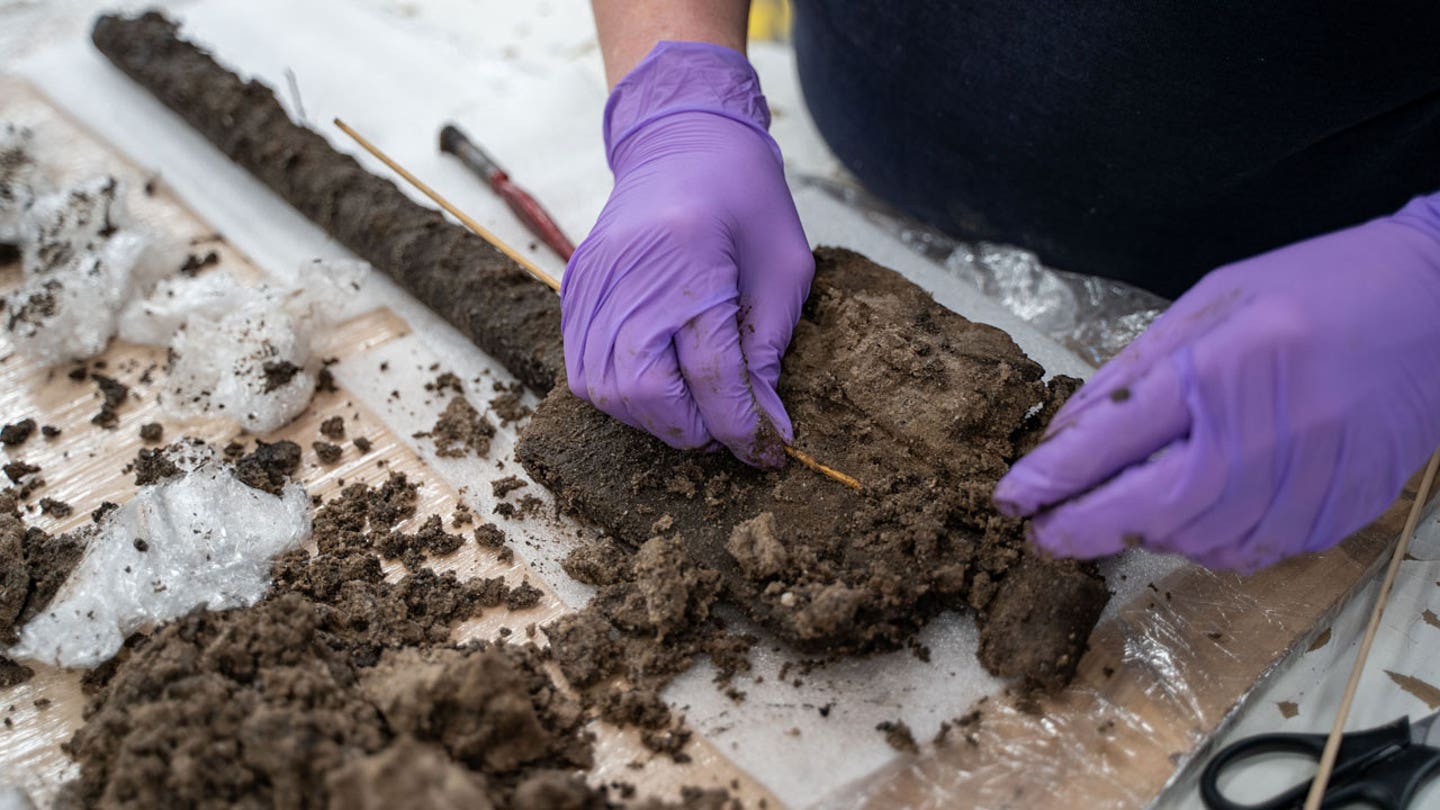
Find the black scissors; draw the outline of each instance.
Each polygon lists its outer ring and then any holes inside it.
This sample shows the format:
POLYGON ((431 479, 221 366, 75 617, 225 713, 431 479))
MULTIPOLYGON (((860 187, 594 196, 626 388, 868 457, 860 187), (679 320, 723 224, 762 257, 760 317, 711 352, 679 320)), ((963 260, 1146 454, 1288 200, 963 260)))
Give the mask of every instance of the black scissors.
MULTIPOLYGON (((1351 803, 1366 804, 1386 810, 1405 810, 1419 789, 1440 771, 1440 711, 1411 724, 1407 716, 1378 728, 1344 734, 1321 808, 1338 808, 1351 803)), ((1246 805, 1228 799, 1219 791, 1219 778, 1226 769, 1251 758, 1273 753, 1307 754, 1319 761, 1327 739, 1326 734, 1269 733, 1247 737, 1224 748, 1209 762, 1200 779, 1201 798, 1210 810, 1288 810, 1301 807, 1310 789, 1310 779, 1264 801, 1246 805)))

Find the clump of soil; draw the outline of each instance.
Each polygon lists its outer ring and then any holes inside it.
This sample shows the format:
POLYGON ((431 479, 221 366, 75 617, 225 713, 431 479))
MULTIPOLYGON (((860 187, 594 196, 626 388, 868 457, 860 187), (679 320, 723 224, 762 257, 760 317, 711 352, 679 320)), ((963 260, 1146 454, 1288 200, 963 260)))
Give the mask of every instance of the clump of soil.
POLYGON ((334 441, 339 441, 344 439, 346 434, 345 428, 344 417, 336 415, 328 418, 323 421, 319 427, 320 433, 325 437, 334 441))
POLYGON ((694 562, 680 537, 654 537, 630 555, 603 538, 577 550, 564 562, 566 572, 600 589, 584 610, 564 616, 544 628, 554 657, 569 682, 609 721, 643 728, 642 741, 652 749, 684 761, 683 747, 688 735, 659 696, 659 691, 703 654, 709 656, 725 681, 749 667, 747 653, 754 640, 731 633, 710 612, 721 591, 719 574, 694 562))
POLYGON ((128 386, 108 376, 95 372, 91 372, 90 377, 96 384, 102 398, 102 404, 100 410, 92 417, 91 422, 103 428, 112 429, 118 425, 118 410, 124 403, 129 393, 128 386))
MULTIPOLYGON (((67 577, 83 556, 85 537, 81 532, 52 536, 38 528, 25 525, 14 499, 8 495, 0 495, 0 647, 7 647, 18 642, 20 629, 48 606, 67 577)), ((16 671, 12 669, 10 677, 16 677, 16 671)))
POLYGON ((12 461, 3 465, 3 471, 8 479, 13 483, 20 484, 27 477, 40 472, 41 468, 37 465, 32 464, 20 461, 12 461))
POLYGON ((151 422, 141 426, 139 430, 139 436, 144 441, 154 443, 161 441, 164 433, 163 426, 157 422, 151 422))
POLYGON ((577 773, 593 764, 592 744, 581 707, 553 684, 544 670, 542 653, 531 645, 449 644, 454 625, 506 600, 510 592, 493 580, 462 581, 424 569, 397 581, 388 581, 366 534, 387 530, 414 511, 416 486, 396 474, 380 488, 354 483, 318 509, 313 522, 319 555, 293 551, 275 561, 273 593, 255 607, 222 612, 197 612, 128 643, 126 651, 87 680, 96 693, 87 711, 87 722, 66 747, 81 769, 58 806, 215 807, 247 806, 428 808, 450 798, 470 807, 528 810, 554 806, 611 808, 603 790, 588 787, 577 773), (180 762, 208 763, 203 767, 175 767, 180 762))
POLYGON ((7 446, 17 446, 23 444, 35 431, 37 424, 34 419, 26 418, 13 423, 7 424, 0 428, 0 444, 7 446))
POLYGON ((530 416, 533 412, 531 408, 523 403, 521 390, 517 389, 509 389, 489 401, 491 411, 495 413, 503 427, 522 421, 530 416))
POLYGON ((901 753, 914 754, 918 752, 918 745, 908 724, 898 721, 884 721, 876 726, 876 730, 882 732, 888 745, 901 753))
POLYGON ((134 483, 138 486, 152 485, 180 475, 182 471, 172 458, 173 454, 168 452, 168 448, 141 448, 131 466, 135 474, 134 483))
POLYGON ((454 395, 428 434, 435 443, 437 456, 455 458, 473 455, 481 457, 487 456, 496 430, 493 424, 476 410, 463 395, 454 395))
POLYGON ((511 493, 528 485, 528 483, 513 475, 492 481, 492 493, 497 498, 505 498, 511 493))
POLYGON ((33 670, 10 659, 0 654, 0 689, 12 687, 28 681, 34 674, 33 670))
POLYGON ((179 269, 180 274, 190 277, 198 275, 201 270, 219 263, 219 255, 215 250, 207 251, 203 256, 194 253, 188 254, 186 258, 179 269))
POLYGON ((284 486, 299 466, 302 452, 298 444, 287 440, 271 443, 257 440, 255 449, 238 460, 235 465, 235 476, 243 483, 254 488, 277 496, 281 494, 284 486))
POLYGON ((267 361, 263 363, 262 368, 264 383, 263 390, 265 394, 286 386, 303 369, 291 361, 281 360, 279 361, 267 361))
POLYGON ((320 441, 312 442, 312 448, 321 462, 328 465, 333 465, 339 461, 343 453, 343 447, 332 443, 320 441))
POLYGON ((969 321, 939 305, 910 282, 848 250, 820 249, 812 291, 784 362, 779 391, 794 422, 797 447, 864 482, 859 494, 794 463, 779 471, 753 470, 725 454, 683 453, 601 414, 560 387, 546 398, 521 440, 517 454, 531 476, 554 491, 561 509, 589 519, 623 542, 626 555, 636 555, 658 532, 677 538, 691 564, 714 573, 718 593, 802 648, 830 653, 901 647, 938 611, 966 607, 980 614, 982 663, 992 672, 1052 686, 1068 681, 1109 593, 1092 566, 1040 558, 1026 544, 1021 521, 1004 518, 990 504, 994 485, 1041 430, 1072 384, 1065 379, 1046 386, 1042 371, 1001 330, 969 321))

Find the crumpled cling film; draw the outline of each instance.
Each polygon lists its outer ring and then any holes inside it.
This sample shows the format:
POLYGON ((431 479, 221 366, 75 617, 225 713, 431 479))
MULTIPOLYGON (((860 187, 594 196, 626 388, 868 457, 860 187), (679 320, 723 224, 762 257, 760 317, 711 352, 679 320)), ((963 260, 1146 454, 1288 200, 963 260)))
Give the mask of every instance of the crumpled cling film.
POLYGON ((135 227, 125 205, 126 185, 110 176, 98 176, 59 191, 22 201, 18 181, 7 185, 15 199, 1 207, 0 219, 17 220, 12 230, 21 249, 23 285, 6 298, 4 323, 19 352, 48 365, 90 357, 102 352, 115 332, 118 313, 128 300, 179 266, 180 247, 135 227))
POLYGON ((209 445, 180 443, 162 451, 178 467, 179 475, 143 487, 131 500, 105 514, 96 525, 80 530, 85 536, 85 554, 46 610, 24 626, 19 643, 5 654, 20 660, 34 660, 65 667, 95 667, 115 655, 131 631, 180 616, 200 605, 216 610, 252 605, 267 592, 271 558, 300 544, 310 532, 310 501, 303 486, 289 481, 277 496, 242 483, 209 445))
POLYGON ((856 186, 843 182, 807 177, 800 180, 842 200, 915 251, 977 286, 981 291, 1042 332, 1097 367, 1110 359, 1141 333, 1169 304, 1164 298, 1118 281, 1046 268, 1034 254, 1019 247, 987 243, 967 244, 905 217, 856 186))
POLYGON ((216 415, 230 418, 251 432, 264 433, 283 427, 306 408, 315 390, 320 363, 315 350, 318 340, 335 321, 341 304, 353 298, 370 265, 356 260, 333 260, 302 265, 295 288, 262 284, 246 288, 225 273, 211 273, 192 278, 176 277, 162 281, 148 297, 134 301, 120 316, 119 336, 131 341, 169 346, 171 365, 160 400, 167 411, 181 419, 216 415))

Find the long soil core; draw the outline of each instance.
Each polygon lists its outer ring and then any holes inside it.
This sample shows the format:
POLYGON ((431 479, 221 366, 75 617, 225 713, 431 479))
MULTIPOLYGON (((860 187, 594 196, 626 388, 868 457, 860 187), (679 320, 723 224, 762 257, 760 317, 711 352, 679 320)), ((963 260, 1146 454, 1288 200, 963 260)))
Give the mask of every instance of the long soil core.
POLYGON ((391 182, 367 172, 352 156, 338 152, 320 134, 292 122, 270 88, 256 81, 245 81, 216 62, 207 52, 177 36, 177 25, 157 12, 129 19, 109 14, 98 19, 91 36, 95 45, 110 60, 224 152, 341 243, 389 275, 534 390, 547 393, 563 373, 559 299, 510 259, 478 236, 447 222, 439 212, 415 203, 391 182))

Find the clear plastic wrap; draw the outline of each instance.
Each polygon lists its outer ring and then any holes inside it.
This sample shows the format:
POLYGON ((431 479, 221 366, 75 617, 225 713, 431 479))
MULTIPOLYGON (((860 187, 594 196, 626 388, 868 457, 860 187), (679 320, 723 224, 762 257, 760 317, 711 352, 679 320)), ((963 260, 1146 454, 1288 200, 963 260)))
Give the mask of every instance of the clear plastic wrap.
POLYGON ((802 177, 799 182, 826 191, 920 254, 945 267, 958 278, 974 286, 1044 334, 1098 367, 1143 332, 1168 304, 1166 299, 1119 281, 1046 268, 1035 254, 1014 246, 959 241, 904 216, 849 183, 802 177))

